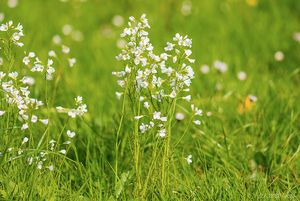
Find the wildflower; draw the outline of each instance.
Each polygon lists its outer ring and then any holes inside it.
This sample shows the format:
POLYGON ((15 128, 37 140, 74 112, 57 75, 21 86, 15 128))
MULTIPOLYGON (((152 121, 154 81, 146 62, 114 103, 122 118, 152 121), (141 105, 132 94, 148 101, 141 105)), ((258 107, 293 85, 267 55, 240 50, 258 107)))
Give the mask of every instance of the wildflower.
POLYGON ((31 120, 31 122, 36 123, 38 119, 38 117, 34 115, 32 115, 31 120))
POLYGON ((54 44, 59 45, 61 44, 62 40, 60 36, 58 35, 54 35, 56 36, 53 36, 52 40, 54 44))
POLYGON ((71 34, 73 30, 73 27, 69 24, 65 24, 62 29, 63 34, 66 35, 66 36, 71 34))
POLYGON ((278 61, 283 61, 284 59, 284 53, 281 51, 277 51, 274 55, 275 60, 278 61))
POLYGON ((82 97, 79 96, 75 98, 75 102, 76 108, 72 109, 64 108, 60 106, 56 107, 57 111, 60 113, 66 113, 72 118, 74 118, 78 116, 83 116, 87 111, 87 105, 82 103, 82 97))
POLYGON ((166 135, 166 129, 161 129, 158 131, 158 135, 162 138, 164 138, 166 135))
POLYGON ((69 67, 73 67, 74 66, 76 62, 76 58, 72 58, 68 59, 69 63, 69 67))
POLYGON ((54 169, 54 167, 55 166, 52 165, 48 166, 48 169, 51 171, 55 170, 54 169))
MULTIPOLYGON (((293 38, 295 41, 300 43, 300 32, 297 32, 293 34, 293 38)), ((0 19, 0 21, 1 21, 1 20, 0 19)))
POLYGON ((41 161, 39 161, 37 165, 37 169, 42 169, 43 165, 43 162, 41 161))
POLYGON ((193 121, 195 125, 201 125, 201 121, 199 120, 195 120, 193 121))
POLYGON ((162 118, 160 117, 161 113, 162 112, 156 112, 156 110, 153 114, 153 118, 154 120, 158 119, 162 118))
POLYGON ((113 25, 117 27, 121 27, 124 23, 124 18, 123 17, 119 15, 115 15, 112 20, 113 25))
POLYGON ((237 76, 240 81, 242 81, 246 80, 247 76, 247 74, 245 72, 241 71, 239 72, 238 72, 237 76))
POLYGON ((149 102, 144 102, 144 107, 147 109, 149 109, 150 105, 149 106, 149 102))
POLYGON ((68 130, 67 131, 67 135, 70 139, 71 138, 75 137, 76 133, 72 131, 68 130))
POLYGON ((70 48, 68 46, 64 45, 62 45, 62 52, 66 54, 69 54, 70 52, 70 48))
POLYGON ((253 95, 248 95, 244 100, 244 101, 239 104, 238 111, 240 113, 249 112, 254 108, 255 104, 257 101, 257 97, 253 95))
POLYGON ((21 81, 23 84, 31 86, 35 84, 35 79, 33 77, 25 76, 24 76, 21 81))
POLYGON ((48 56, 51 57, 56 57, 56 54, 54 50, 50 50, 48 53, 48 56))
POLYGON ((206 114, 208 117, 212 115, 212 112, 208 111, 207 113, 206 111, 206 114))
POLYGON ((189 102, 191 99, 191 95, 186 96, 181 98, 189 102))
POLYGON ((226 72, 228 68, 226 63, 225 63, 221 61, 218 60, 214 62, 214 66, 219 72, 224 73, 226 72))
POLYGON ((177 114, 176 112, 175 118, 180 121, 183 120, 184 120, 185 116, 183 113, 178 112, 177 114))
POLYGON ((66 151, 67 150, 63 149, 59 151, 60 153, 65 155, 66 153, 66 151))
POLYGON ((187 0, 183 1, 181 8, 181 11, 182 15, 187 16, 191 14, 192 6, 192 2, 190 0, 187 0))
POLYGON ((0 111, 0 116, 3 116, 5 113, 5 111, 1 110, 0 111))
POLYGON ((145 116, 141 115, 139 116, 135 116, 134 119, 137 120, 141 119, 141 118, 145 116))
POLYGON ((210 70, 209 66, 207 65, 202 65, 200 69, 203 74, 208 74, 210 70))
POLYGON ((123 93, 119 92, 115 92, 115 94, 118 100, 120 100, 121 97, 123 93))
POLYGON ((22 125, 21 130, 25 130, 28 129, 28 124, 26 123, 22 125))
POLYGON ((24 137, 22 143, 23 144, 27 143, 29 140, 29 138, 28 137, 24 137))
POLYGON ((190 165, 192 162, 192 155, 188 155, 186 159, 188 164, 190 165))
POLYGON ((13 8, 17 7, 18 3, 18 0, 8 0, 7 4, 9 8, 13 8))

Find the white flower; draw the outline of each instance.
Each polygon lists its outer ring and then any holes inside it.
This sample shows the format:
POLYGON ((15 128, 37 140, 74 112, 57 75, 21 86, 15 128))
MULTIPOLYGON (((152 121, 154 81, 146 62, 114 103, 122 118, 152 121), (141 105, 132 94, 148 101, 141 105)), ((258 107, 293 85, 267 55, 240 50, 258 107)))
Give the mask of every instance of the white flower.
POLYGON ((150 105, 149 106, 149 102, 144 102, 144 107, 147 109, 149 109, 150 105))
POLYGON ((48 56, 51 57, 56 57, 56 55, 55 51, 51 50, 48 52, 48 56))
POLYGON ((246 80, 247 76, 247 74, 245 72, 241 71, 239 72, 238 72, 237 76, 240 81, 242 81, 246 80))
POLYGON ((190 0, 187 0, 183 1, 181 8, 181 11, 182 15, 187 16, 191 14, 192 6, 192 2, 190 0))
POLYGON ((43 165, 43 162, 41 161, 39 161, 37 165, 37 169, 42 169, 43 165))
POLYGON ((277 51, 274 55, 275 60, 278 61, 283 61, 284 59, 284 53, 281 51, 277 51))
POLYGON ((40 119, 39 121, 45 125, 47 125, 49 122, 49 120, 47 119, 40 119))
POLYGON ((158 135, 162 138, 164 138, 166 135, 166 129, 161 129, 158 131, 158 135))
POLYGON ((5 111, 1 110, 0 111, 0 116, 3 116, 5 113, 5 111))
POLYGON ((115 94, 118 100, 120 100, 121 97, 123 93, 119 92, 115 92, 115 94))
POLYGON ((167 120, 167 117, 161 117, 160 120, 164 122, 168 121, 167 120))
POLYGON ((38 119, 38 117, 34 115, 32 115, 31 120, 31 122, 36 123, 38 119))
POLYGON ((58 35, 53 36, 53 40, 52 38, 53 43, 57 45, 61 44, 62 40, 60 36, 58 35))
POLYGON ((73 29, 73 27, 69 24, 65 24, 62 29, 63 34, 66 35, 70 35, 72 33, 73 29))
POLYGON ((21 130, 25 130, 28 129, 28 124, 26 123, 22 125, 21 130))
POLYGON ((199 125, 201 125, 201 121, 200 120, 196 120, 192 122, 194 122, 194 124, 199 125))
POLYGON ((66 151, 67 150, 63 149, 59 151, 60 153, 65 155, 66 153, 66 151))
POLYGON ((16 79, 18 76, 18 72, 12 72, 8 74, 8 76, 15 80, 16 80, 16 79))
POLYGON ((72 131, 68 130, 67 131, 67 135, 70 139, 71 138, 75 137, 76 133, 72 131))
POLYGON ((135 116, 134 119, 137 120, 141 119, 143 116, 144 115, 139 115, 141 116, 135 116))
POLYGON ((123 17, 119 15, 115 15, 112 20, 113 25, 115 25, 117 27, 121 27, 124 23, 124 18, 123 17))
POLYGON ((15 8, 18 4, 18 0, 8 0, 7 3, 8 7, 11 8, 15 8))
POLYGON ((23 144, 27 143, 29 140, 29 138, 28 137, 24 137, 22 143, 23 144))
POLYGON ((153 118, 154 120, 158 119, 162 118, 160 117, 161 113, 162 112, 156 112, 156 110, 153 114, 153 118))
MULTIPOLYGON (((296 41, 300 43, 300 32, 297 32, 293 34, 293 39, 296 41)), ((0 21, 1 21, 1 20, 0 19, 0 21)))
POLYGON ((25 76, 24 76, 21 81, 22 83, 27 85, 31 86, 35 84, 35 79, 33 77, 25 76))
POLYGON ((208 74, 210 70, 209 66, 207 65, 202 65, 200 69, 203 74, 208 74))
POLYGON ((189 102, 191 99, 191 95, 187 95, 187 96, 181 98, 189 102))
POLYGON ((184 120, 185 116, 183 113, 178 112, 177 114, 176 112, 175 118, 178 120, 184 120))
POLYGON ((48 169, 51 171, 55 170, 54 169, 54 167, 55 166, 52 165, 48 166, 48 169))
POLYGON ((186 159, 188 164, 190 165, 192 162, 192 155, 188 155, 186 159))
POLYGON ((73 67, 74 66, 76 62, 76 58, 72 58, 68 59, 69 63, 69 67, 73 67))
POLYGON ((69 54, 70 52, 70 48, 68 46, 64 45, 62 45, 62 52, 66 54, 69 54))
POLYGON ((228 68, 226 63, 225 63, 221 61, 218 60, 214 62, 214 66, 219 72, 224 73, 226 72, 228 68))

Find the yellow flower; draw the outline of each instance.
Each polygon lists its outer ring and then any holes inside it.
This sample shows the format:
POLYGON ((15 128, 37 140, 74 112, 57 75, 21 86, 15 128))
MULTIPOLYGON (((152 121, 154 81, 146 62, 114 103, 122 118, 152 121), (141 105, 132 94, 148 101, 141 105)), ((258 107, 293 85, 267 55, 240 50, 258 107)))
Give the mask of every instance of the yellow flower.
POLYGON ((246 97, 242 103, 241 102, 238 108, 238 112, 241 113, 250 112, 254 107, 257 100, 257 97, 252 95, 250 95, 246 96, 246 97))
POLYGON ((246 0, 247 5, 248 5, 252 7, 253 7, 257 6, 258 2, 258 0, 246 0))

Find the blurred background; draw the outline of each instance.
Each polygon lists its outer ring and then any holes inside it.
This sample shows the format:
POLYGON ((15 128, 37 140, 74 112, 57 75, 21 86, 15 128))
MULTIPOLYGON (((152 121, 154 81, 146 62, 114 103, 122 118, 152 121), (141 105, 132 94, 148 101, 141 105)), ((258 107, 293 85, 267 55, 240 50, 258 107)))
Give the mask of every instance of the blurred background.
MULTIPOLYGON (((113 160, 113 154, 109 152, 120 110, 120 103, 115 96, 118 86, 111 72, 123 68, 115 58, 124 44, 119 35, 127 24, 128 17, 133 15, 137 18, 145 12, 151 25, 150 36, 156 52, 161 52, 167 41, 171 41, 176 32, 189 36, 193 41, 193 57, 197 60, 193 67, 196 75, 192 85, 192 93, 196 103, 202 107, 204 112, 203 125, 199 131, 191 131, 191 135, 186 138, 184 147, 187 153, 194 153, 195 169, 200 173, 204 158, 229 167, 234 166, 240 174, 251 175, 260 167, 261 171, 299 184, 299 154, 288 165, 284 161, 298 151, 299 142, 300 56, 300 1, 294 0, 123 0, 0 0, 0 21, 12 20, 21 23, 24 27, 26 51, 34 51, 41 55, 47 55, 49 50, 57 48, 55 43, 60 40, 71 49, 71 55, 78 60, 73 68, 64 67, 65 80, 61 84, 56 105, 63 104, 67 98, 71 103, 75 95, 82 95, 88 104, 89 112, 87 120, 90 131, 85 133, 91 143, 91 150, 95 148, 100 150, 101 155, 109 161, 113 160)), ((86 145, 82 136, 82 146, 86 145)))

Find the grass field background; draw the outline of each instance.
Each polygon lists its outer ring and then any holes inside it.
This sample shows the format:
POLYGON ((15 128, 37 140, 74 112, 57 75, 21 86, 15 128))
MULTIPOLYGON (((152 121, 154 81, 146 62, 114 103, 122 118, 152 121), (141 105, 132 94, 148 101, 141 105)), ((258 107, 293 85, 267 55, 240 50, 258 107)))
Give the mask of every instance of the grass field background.
MULTIPOLYGON (((71 55, 77 59, 76 67, 57 66, 64 77, 60 80, 54 105, 71 105, 75 96, 82 95, 88 106, 88 111, 81 124, 74 123, 78 134, 68 156, 82 165, 64 166, 52 172, 46 171, 32 171, 23 163, 3 164, 0 169, 0 198, 11 200, 140 200, 133 191, 136 182, 130 177, 133 173, 130 148, 126 146, 130 140, 126 132, 126 121, 120 138, 119 175, 128 173, 128 178, 117 185, 121 195, 116 198, 114 178, 115 146, 115 135, 121 114, 121 102, 114 96, 119 89, 111 72, 121 69, 121 64, 114 58, 120 52, 117 42, 129 16, 139 17, 143 13, 147 14, 151 27, 150 38, 157 51, 163 50, 165 43, 171 40, 175 33, 187 34, 193 41, 193 56, 196 60, 193 68, 196 74, 191 91, 195 103, 204 110, 201 127, 191 128, 175 150, 175 162, 172 168, 171 182, 164 194, 155 186, 149 186, 145 200, 300 200, 300 114, 300 43, 293 39, 293 34, 300 31, 300 3, 296 0, 245 0, 195 0, 191 1, 191 14, 183 15, 181 11, 183 0, 153 0, 149 1, 135 0, 88 0, 84 2, 73 0, 64 3, 58 0, 20 0, 16 8, 8 8, 6 0, 0 0, 0 11, 5 14, 5 21, 11 20, 24 26, 24 41, 26 48, 17 51, 16 55, 23 55, 22 51, 31 51, 46 56, 49 50, 56 48, 52 41, 53 36, 58 34, 63 38, 63 43, 71 47, 71 55), (82 32, 83 40, 78 42, 62 34, 62 27, 69 23, 74 29, 82 32), (214 71, 212 67, 215 60, 221 60, 228 64, 228 71, 223 74, 214 71), (245 107, 244 102, 249 94, 257 96, 257 101, 251 105, 250 109, 240 113, 238 107, 245 107), (117 15, 124 16, 124 25, 117 27, 112 24, 112 18, 117 15), (284 61, 275 61, 274 53, 281 50, 284 54, 284 61), (212 70, 207 74, 203 74, 200 69, 203 64, 209 65, 212 70), (237 78, 238 71, 244 71, 248 76, 243 82, 237 78), (190 153, 193 157, 193 162, 189 165, 185 159, 190 153), (216 85, 223 87, 217 90, 216 85), (206 116, 207 111, 212 115, 206 116)), ((187 120, 176 122, 178 128, 173 136, 175 142, 180 137, 187 120)), ((31 92, 37 97, 41 96, 43 85, 31 92)), ((53 117, 55 124, 60 125, 61 117, 53 117)), ((153 174, 153 180, 160 179, 153 174)), ((21 65, 21 60, 14 65, 21 65)))

